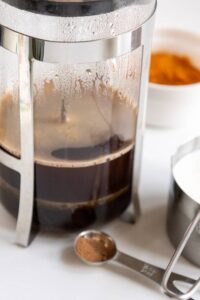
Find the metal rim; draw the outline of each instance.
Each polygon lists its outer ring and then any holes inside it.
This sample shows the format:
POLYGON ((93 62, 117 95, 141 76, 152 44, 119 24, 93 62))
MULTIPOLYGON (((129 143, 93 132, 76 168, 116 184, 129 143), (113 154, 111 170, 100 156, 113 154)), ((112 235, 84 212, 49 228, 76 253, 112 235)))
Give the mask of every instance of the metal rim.
POLYGON ((177 181, 174 175, 174 169, 177 163, 181 160, 187 155, 188 155, 197 150, 200 150, 200 136, 197 137, 191 140, 180 146, 172 158, 171 166, 172 168, 173 178, 176 183, 180 189, 190 200, 191 201, 197 204, 197 207, 200 206, 197 200, 195 199, 181 186, 180 185, 177 181))
MULTIPOLYGON (((138 1, 136 0, 89 0, 81 1, 81 0, 73 2, 73 1, 67 2, 69 1, 49 0, 51 1, 45 0, 46 1, 34 0, 28 0, 30 1, 24 0, 19 1, 17 0, 3 0, 3 2, 20 9, 35 13, 54 16, 67 17, 89 16, 112 12, 123 7, 128 6, 138 1)), ((141 5, 143 1, 145 4, 145 0, 141 0, 141 5)), ((150 2, 151 0, 147 0, 150 2)))
MULTIPOLYGON (((20 9, 16 6, 12 5, 8 3, 16 0, 0 0, 0 13, 2 17, 0 23, 4 27, 16 32, 17 33, 45 41, 58 42, 66 42, 70 43, 75 42, 84 42, 107 39, 135 30, 144 26, 153 16, 157 7, 157 0, 124 0, 124 1, 128 1, 136 6, 150 4, 146 12, 146 15, 139 21, 135 19, 120 29, 119 30, 118 23, 124 21, 125 13, 129 12, 127 17, 132 18, 133 14, 133 10, 124 5, 121 7, 122 13, 120 18, 116 17, 115 26, 116 24, 116 33, 114 34, 109 30, 105 32, 105 25, 109 25, 109 18, 106 14, 102 14, 102 20, 101 18, 102 25, 101 29, 96 34, 92 32, 91 25, 94 27, 99 26, 97 18, 95 16, 89 16, 85 15, 85 19, 77 15, 77 19, 68 16, 64 17, 56 16, 52 14, 48 15, 39 13, 32 13, 31 11, 20 9), (74 26, 75 22, 78 26, 74 26)), ((119 1, 120 0, 96 0, 95 3, 99 3, 99 1, 119 1)), ((39 1, 37 0, 29 0, 32 1, 39 1)), ((115 10, 110 14, 115 13, 115 10)))

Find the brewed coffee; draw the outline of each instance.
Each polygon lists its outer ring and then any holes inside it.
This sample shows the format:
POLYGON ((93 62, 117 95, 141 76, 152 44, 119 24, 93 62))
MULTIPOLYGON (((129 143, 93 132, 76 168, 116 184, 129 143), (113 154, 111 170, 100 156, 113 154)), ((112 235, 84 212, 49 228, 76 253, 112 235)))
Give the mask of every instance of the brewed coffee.
MULTIPOLYGON (((132 170, 134 151, 135 128, 137 113, 137 107, 128 97, 109 87, 104 87, 94 95, 94 91, 86 92, 80 96, 75 96, 72 101, 68 101, 63 118, 63 99, 53 86, 52 82, 46 82, 44 91, 35 96, 34 101, 35 158, 35 208, 34 221, 42 227, 51 228, 79 228, 90 224, 96 220, 104 221, 114 217, 123 212, 130 202, 131 194, 132 170)), ((9 93, 1 97, 0 108, 0 143, 2 148, 15 157, 20 157, 20 139, 18 102, 13 99, 9 93)), ((2 203, 15 215, 17 214, 19 202, 20 175, 1 164, 0 169, 0 190, 2 203)))

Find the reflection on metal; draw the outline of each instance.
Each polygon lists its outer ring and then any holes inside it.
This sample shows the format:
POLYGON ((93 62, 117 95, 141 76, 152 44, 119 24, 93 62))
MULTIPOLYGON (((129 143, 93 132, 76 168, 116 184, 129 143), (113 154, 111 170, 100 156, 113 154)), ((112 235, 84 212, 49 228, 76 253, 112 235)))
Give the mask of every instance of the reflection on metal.
MULTIPOLYGON (((127 32, 116 37, 108 39, 97 40, 95 41, 67 43, 55 42, 46 41, 34 38, 29 38, 30 49, 29 58, 33 58, 37 60, 49 63, 67 63, 65 64, 86 63, 99 62, 107 60, 107 59, 116 58, 131 52, 138 48, 141 44, 141 28, 139 28, 134 31, 127 32)), ((14 53, 18 53, 20 39, 23 35, 6 28, 0 25, 0 45, 6 49, 14 53)))
POLYGON ((32 89, 32 81, 31 62, 29 58, 29 38, 24 36, 20 36, 19 43, 18 53, 19 57, 19 97, 20 117, 21 159, 21 170, 20 172, 21 176, 20 185, 20 199, 18 217, 16 232, 16 243, 23 246, 27 246, 29 242, 30 235, 32 223, 34 200, 34 143, 33 120, 33 112, 32 89))
POLYGON ((155 18, 154 14, 143 26, 141 38, 141 44, 143 48, 142 63, 141 75, 140 88, 140 94, 138 106, 139 110, 138 109, 137 130, 136 135, 135 158, 133 176, 133 187, 132 194, 134 209, 134 213, 135 221, 137 221, 140 216, 141 212, 139 194, 139 186, 140 180, 141 164, 143 145, 145 127, 147 98, 147 88, 149 72, 151 41, 148 37, 153 35, 153 31, 155 18))
MULTIPOLYGON (((29 58, 29 38, 18 34, 18 36, 16 52, 19 58, 19 96, 20 118, 21 144, 21 159, 15 158, 0 149, 0 160, 2 164, 16 171, 21 174, 20 187, 20 201, 16 233, 16 243, 24 247, 28 246, 30 236, 32 221, 34 198, 34 154, 33 111, 31 75, 31 62, 29 58)), ((6 45, 10 44, 4 35, 2 37, 6 45)), ((17 42, 15 38, 13 42, 17 42)), ((12 33, 11 35, 8 37, 12 37, 12 33)))

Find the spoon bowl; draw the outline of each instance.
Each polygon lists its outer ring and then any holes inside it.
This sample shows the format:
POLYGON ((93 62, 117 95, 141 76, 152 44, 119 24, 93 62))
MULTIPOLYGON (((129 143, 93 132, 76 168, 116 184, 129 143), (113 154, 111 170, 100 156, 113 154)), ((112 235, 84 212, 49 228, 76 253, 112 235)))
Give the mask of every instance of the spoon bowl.
POLYGON ((110 260, 114 259, 117 254, 117 249, 115 241, 107 234, 106 233, 94 230, 87 230, 89 231, 85 231, 78 235, 76 239, 75 238, 74 248, 76 255, 84 262, 90 265, 97 266, 99 266, 110 261, 110 260))

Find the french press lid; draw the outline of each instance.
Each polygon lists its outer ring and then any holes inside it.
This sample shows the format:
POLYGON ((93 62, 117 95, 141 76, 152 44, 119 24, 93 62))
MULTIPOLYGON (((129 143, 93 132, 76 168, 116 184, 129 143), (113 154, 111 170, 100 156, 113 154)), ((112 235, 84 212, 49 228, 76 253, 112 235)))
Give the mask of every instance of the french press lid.
POLYGON ((48 1, 48 0, 43 1, 39 0, 2 0, 12 6, 13 6, 26 11, 47 15, 50 15, 67 17, 88 16, 109 13, 126 6, 133 4, 146 4, 153 1, 149 0, 139 0, 141 1, 135 0, 52 0, 48 1))
POLYGON ((85 42, 98 40, 109 39, 134 30, 142 26, 154 13, 156 5, 156 0, 81 0, 43 0, 0 0, 0 25, 24 35, 42 40, 56 42, 85 42))

